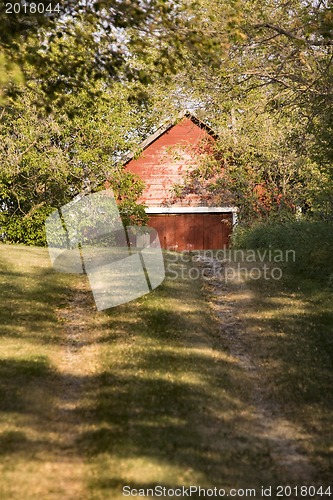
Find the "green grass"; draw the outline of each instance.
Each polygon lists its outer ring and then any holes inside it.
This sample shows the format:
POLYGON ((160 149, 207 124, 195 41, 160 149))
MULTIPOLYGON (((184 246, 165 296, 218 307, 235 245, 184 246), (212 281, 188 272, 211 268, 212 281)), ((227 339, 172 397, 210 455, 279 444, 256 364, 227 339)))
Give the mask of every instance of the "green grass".
POLYGON ((71 280, 69 276, 56 275, 51 268, 46 249, 30 248, 18 245, 12 246, 0 245, 0 293, 1 297, 0 320, 0 451, 1 456, 0 493, 1 498, 36 498, 41 484, 47 484, 51 478, 51 471, 46 470, 54 442, 51 422, 55 404, 54 399, 55 381, 57 377, 57 369, 54 361, 61 352, 62 325, 58 322, 56 310, 67 302, 71 280), (45 457, 45 471, 41 466, 41 456, 45 457))
MULTIPOLYGON (((97 429, 81 437, 81 445, 94 465, 95 472, 90 484, 92 498, 122 498, 121 487, 126 484, 136 488, 152 487, 155 483, 170 487, 194 484, 217 486, 222 484, 227 487, 241 482, 245 474, 249 485, 252 481, 245 469, 249 468, 250 456, 257 455, 250 445, 248 451, 244 451, 244 441, 253 439, 242 435, 241 446, 235 442, 234 421, 238 414, 246 405, 235 387, 238 370, 234 361, 221 347, 215 322, 207 305, 200 281, 166 279, 165 283, 152 293, 136 301, 119 307, 109 312, 108 330, 112 333, 104 348, 102 359, 103 370, 95 417, 97 429), (248 452, 248 463, 239 466, 240 457, 248 452), (238 466, 230 475, 230 461, 238 462, 238 466)), ((260 450, 256 462, 266 455, 266 450, 260 450)))
MULTIPOLYGON (((199 484, 204 487, 247 488, 288 482, 288 475, 278 470, 271 453, 272 442, 253 424, 252 382, 231 354, 208 304, 206 290, 201 280, 175 279, 170 271, 163 284, 151 293, 132 302, 104 312, 95 312, 85 277, 57 273, 51 270, 46 249, 0 245, 0 289, 2 301, 0 324, 1 363, 0 370, 0 497, 6 499, 36 498, 123 499, 122 487, 127 484, 134 488, 147 487, 157 484, 172 488, 181 485, 199 484), (69 363, 64 361, 69 346, 63 331, 69 321, 78 336, 82 329, 82 346, 72 353, 69 363), (79 310, 82 318, 76 318, 75 290, 83 290, 84 307, 79 310)), ((323 480, 329 477, 328 455, 332 450, 331 430, 332 390, 331 296, 328 290, 321 290, 313 281, 266 283, 266 287, 253 283, 254 302, 239 311, 249 326, 248 342, 254 361, 261 367, 269 397, 279 404, 290 420, 302 426, 308 434, 306 447, 323 480)), ((189 265, 176 261, 173 270, 189 265)))
MULTIPOLYGON (((288 419, 302 429, 307 438, 303 444, 312 463, 316 465, 318 477, 328 484, 332 477, 332 465, 330 460, 333 450, 333 434, 332 425, 333 397, 333 295, 330 289, 322 286, 321 280, 297 278, 285 268, 283 280, 276 282, 248 282, 254 294, 252 315, 248 310, 246 320, 251 327, 251 332, 261 332, 256 337, 256 349, 252 351, 255 362, 262 369, 262 376, 265 381, 269 399, 279 405, 288 419)), ((251 342, 251 335, 247 341, 251 342)))

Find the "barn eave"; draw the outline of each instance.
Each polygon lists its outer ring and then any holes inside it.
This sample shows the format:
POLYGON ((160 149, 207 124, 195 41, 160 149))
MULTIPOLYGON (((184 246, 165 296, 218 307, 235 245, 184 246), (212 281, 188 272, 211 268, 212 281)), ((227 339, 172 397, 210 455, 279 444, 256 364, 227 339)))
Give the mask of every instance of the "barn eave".
POLYGON ((235 206, 220 206, 216 207, 206 206, 195 206, 181 207, 177 206, 163 207, 154 207, 150 206, 145 208, 146 215, 150 215, 185 214, 204 214, 231 213, 233 221, 233 226, 237 224, 237 218, 239 209, 235 206))
MULTIPOLYGON (((163 125, 159 126, 157 130, 147 138, 137 147, 138 151, 143 151, 147 148, 160 137, 178 123, 184 118, 188 118, 196 125, 203 130, 205 130, 214 140, 218 139, 218 136, 214 130, 208 125, 196 117, 194 114, 187 110, 185 110, 176 117, 178 118, 171 120, 167 120, 163 125)), ((125 167, 136 155, 136 152, 129 152, 120 161, 121 165, 125 167)))

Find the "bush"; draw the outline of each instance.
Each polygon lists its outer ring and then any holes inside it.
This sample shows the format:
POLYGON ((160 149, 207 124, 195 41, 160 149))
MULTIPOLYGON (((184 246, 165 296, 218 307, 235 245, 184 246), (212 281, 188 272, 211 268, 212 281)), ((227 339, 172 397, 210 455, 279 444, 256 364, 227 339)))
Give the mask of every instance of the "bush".
POLYGON ((258 224, 252 227, 244 227, 240 226, 236 228, 232 238, 232 244, 233 248, 251 249, 265 249, 270 248, 276 250, 295 250, 296 256, 295 262, 288 262, 289 269, 294 273, 299 273, 307 277, 332 281, 333 273, 333 223, 323 222, 315 222, 303 220, 283 223, 271 222, 258 224))
POLYGON ((44 206, 37 209, 30 215, 23 216, 23 215, 9 215, 5 213, 0 214, 0 233, 2 241, 12 243, 23 243, 28 245, 43 246, 47 245, 46 244, 45 223, 46 217, 55 209, 44 206))

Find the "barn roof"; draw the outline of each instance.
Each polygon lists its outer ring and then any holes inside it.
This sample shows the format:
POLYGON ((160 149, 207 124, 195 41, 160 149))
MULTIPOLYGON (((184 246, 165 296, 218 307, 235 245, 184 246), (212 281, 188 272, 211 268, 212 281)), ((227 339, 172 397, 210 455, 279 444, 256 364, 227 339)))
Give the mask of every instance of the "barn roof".
MULTIPOLYGON (((143 151, 155 141, 162 135, 174 126, 180 121, 184 118, 188 118, 196 125, 207 132, 210 136, 217 140, 218 136, 214 130, 208 125, 202 121, 197 118, 194 114, 187 110, 185 110, 178 115, 175 119, 169 120, 158 127, 158 129, 141 143, 138 147, 139 151, 143 151)), ((125 166, 128 162, 134 158, 136 152, 130 152, 124 156, 121 163, 125 166)))

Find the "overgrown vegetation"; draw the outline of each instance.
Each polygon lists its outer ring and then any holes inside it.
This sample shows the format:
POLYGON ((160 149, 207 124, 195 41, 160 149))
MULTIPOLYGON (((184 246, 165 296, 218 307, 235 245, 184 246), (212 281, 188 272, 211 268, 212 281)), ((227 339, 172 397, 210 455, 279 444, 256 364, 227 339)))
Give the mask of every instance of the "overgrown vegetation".
MULTIPOLYGON (((262 484, 273 485, 290 482, 289 467, 282 470, 275 462, 276 433, 281 423, 277 416, 275 429, 263 433, 258 411, 253 405, 253 378, 240 365, 222 327, 206 305, 210 296, 200 280, 174 279, 174 273, 189 265, 172 257, 172 269, 163 285, 150 294, 111 310, 97 313, 84 277, 55 273, 50 267, 46 250, 16 245, 0 245, 1 295, 6 298, 1 309, 1 416, 0 420, 1 466, 0 492, 3 498, 17 499, 52 498, 123 499, 122 487, 147 488, 158 484, 172 488, 194 484, 208 487, 260 489, 262 484)), ((251 304, 231 284, 231 302, 237 300, 238 317, 248 325, 243 340, 260 374, 266 397, 283 412, 284 417, 299 429, 303 453, 317 469, 310 480, 324 484, 331 478, 327 457, 330 451, 331 363, 332 342, 327 332, 332 326, 332 296, 323 290, 305 289, 302 282, 298 282, 302 289, 292 293, 282 284, 256 284, 251 304)))
POLYGON ((141 186, 116 166, 123 153, 133 149, 165 119, 189 107, 212 126, 218 135, 216 162, 202 165, 187 180, 186 190, 200 191, 208 204, 238 205, 240 218, 247 224, 254 220, 267 220, 272 214, 283 221, 287 216, 294 217, 298 209, 329 221, 333 211, 331 163, 332 159, 332 41, 333 17, 330 2, 290 0, 287 10, 284 2, 201 0, 196 2, 159 0, 149 2, 105 1, 82 5, 65 0, 60 3, 60 12, 50 16, 35 13, 28 16, 17 13, 10 16, 0 9, 0 66, 4 75, 1 81, 0 177, 1 233, 10 241, 42 244, 40 223, 51 208, 57 208, 80 192, 97 189, 107 178, 119 194, 120 205, 125 202, 124 215, 133 221, 142 219, 143 211, 134 206, 141 186))
POLYGON ((1 237, 3 241, 40 245, 45 244, 45 231, 43 227, 46 218, 50 213, 73 199, 76 195, 102 189, 107 186, 112 187, 125 223, 140 223, 145 221, 144 207, 135 203, 143 188, 143 182, 135 175, 128 173, 117 167, 120 155, 125 152, 130 145, 140 140, 140 133, 137 128, 144 128, 143 116, 139 109, 129 104, 126 96, 114 89, 114 92, 105 91, 97 106, 93 98, 86 92, 67 98, 67 105, 48 114, 36 107, 33 102, 33 93, 25 89, 19 101, 10 103, 3 109, 0 126, 2 160, 0 166, 0 190, 1 208, 0 217, 1 237))
POLYGON ((333 243, 333 224, 328 222, 318 221, 298 220, 300 221, 288 221, 283 223, 280 221, 274 221, 264 224, 258 224, 251 227, 242 227, 237 228, 233 236, 233 244, 234 248, 255 249, 280 250, 284 252, 288 250, 295 250, 295 259, 291 259, 285 263, 287 270, 297 276, 298 275, 304 278, 313 278, 331 287, 333 283, 333 266, 331 250, 333 243))

